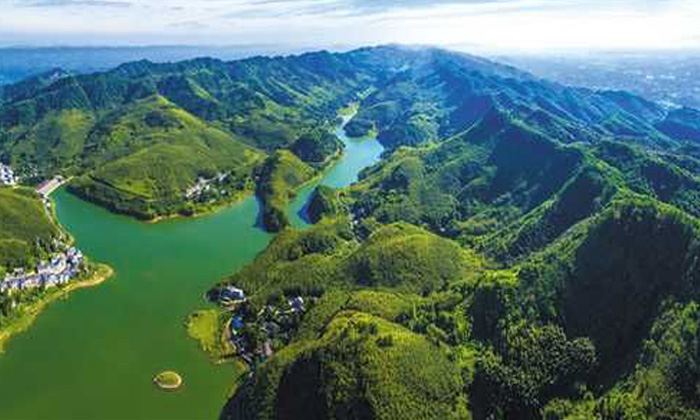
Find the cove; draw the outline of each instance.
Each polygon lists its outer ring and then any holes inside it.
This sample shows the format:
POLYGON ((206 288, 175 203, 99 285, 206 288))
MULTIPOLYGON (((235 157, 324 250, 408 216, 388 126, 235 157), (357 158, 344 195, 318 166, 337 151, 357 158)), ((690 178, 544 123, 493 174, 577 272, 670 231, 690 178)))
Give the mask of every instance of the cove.
MULTIPOLYGON (((100 286, 75 292, 69 298, 50 305, 28 331, 13 338, 0 358, 0 419, 216 419, 226 401, 234 372, 231 365, 214 365, 187 334, 183 323, 190 312, 205 306, 204 292, 223 277, 243 267, 265 248, 272 236, 255 226, 260 207, 255 197, 249 197, 222 212, 195 219, 175 219, 153 224, 146 224, 107 211, 77 198, 62 189, 53 194, 60 223, 76 238, 77 244, 91 259, 108 264, 115 270, 116 275, 100 286), (185 384, 178 392, 166 393, 152 385, 153 374, 173 369, 183 376, 185 384)), ((313 190, 320 183, 335 187, 344 187, 356 181, 359 171, 379 160, 383 147, 374 139, 348 139, 341 125, 336 132, 347 147, 344 156, 318 180, 301 189, 291 206, 292 224, 297 227, 306 227, 303 209, 313 190)))

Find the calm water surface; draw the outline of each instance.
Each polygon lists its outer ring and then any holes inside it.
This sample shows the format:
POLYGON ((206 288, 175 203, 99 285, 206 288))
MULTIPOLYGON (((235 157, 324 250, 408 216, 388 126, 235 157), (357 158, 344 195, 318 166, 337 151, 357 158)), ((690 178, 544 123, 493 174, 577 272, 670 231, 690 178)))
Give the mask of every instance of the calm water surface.
MULTIPOLYGON (((101 286, 79 291, 47 308, 28 331, 12 339, 0 359, 0 419, 215 419, 226 400, 234 371, 227 365, 214 366, 186 333, 184 322, 189 312, 206 305, 202 295, 217 280, 249 263, 267 244, 272 237, 255 226, 259 208, 256 198, 251 197, 220 213, 197 219, 168 221, 156 224, 146 224, 111 213, 59 190, 54 194, 59 220, 76 238, 78 246, 93 260, 107 263, 115 269, 116 275, 101 286), (153 375, 167 369, 179 371, 185 379, 185 386, 175 394, 159 391, 151 382, 153 375)), ((344 187, 355 181, 360 170, 378 161, 383 148, 373 139, 349 140, 339 128, 338 133, 347 146, 345 155, 321 180, 302 189, 291 207, 293 226, 306 226, 303 209, 313 189, 319 182, 335 187, 344 187)))

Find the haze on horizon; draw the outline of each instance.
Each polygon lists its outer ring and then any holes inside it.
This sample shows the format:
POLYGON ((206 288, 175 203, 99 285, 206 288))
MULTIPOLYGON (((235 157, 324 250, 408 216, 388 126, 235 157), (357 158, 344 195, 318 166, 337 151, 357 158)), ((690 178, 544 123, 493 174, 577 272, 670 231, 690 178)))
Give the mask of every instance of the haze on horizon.
POLYGON ((572 50, 700 49, 700 1, 693 0, 465 0, 157 0, 0 0, 0 45, 83 45, 276 45, 290 48, 309 47, 353 47, 362 45, 388 43, 427 44, 485 52, 532 52, 572 50))

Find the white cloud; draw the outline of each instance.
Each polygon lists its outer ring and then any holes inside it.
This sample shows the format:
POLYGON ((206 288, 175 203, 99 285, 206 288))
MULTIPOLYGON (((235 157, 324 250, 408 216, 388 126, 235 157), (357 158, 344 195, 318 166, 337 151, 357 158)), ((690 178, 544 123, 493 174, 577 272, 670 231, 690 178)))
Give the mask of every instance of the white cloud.
POLYGON ((353 45, 395 42, 436 44, 488 49, 531 50, 573 48, 683 48, 700 46, 700 3, 696 0, 476 0, 468 1, 446 0, 433 1, 423 0, 150 0, 0 0, 0 38, 10 43, 137 44, 185 43, 192 44, 225 44, 264 43, 317 46, 342 44, 353 45))

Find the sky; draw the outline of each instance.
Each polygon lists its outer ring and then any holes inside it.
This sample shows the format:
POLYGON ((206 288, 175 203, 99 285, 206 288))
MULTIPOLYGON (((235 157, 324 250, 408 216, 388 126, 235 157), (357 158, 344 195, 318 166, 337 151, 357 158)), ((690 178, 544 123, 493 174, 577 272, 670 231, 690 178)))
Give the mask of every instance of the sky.
POLYGON ((664 49, 700 48, 700 0, 354 0, 0 0, 0 45, 269 45, 293 48, 308 47, 350 47, 388 43, 429 44, 466 50, 500 52, 534 52, 567 50, 664 49))

